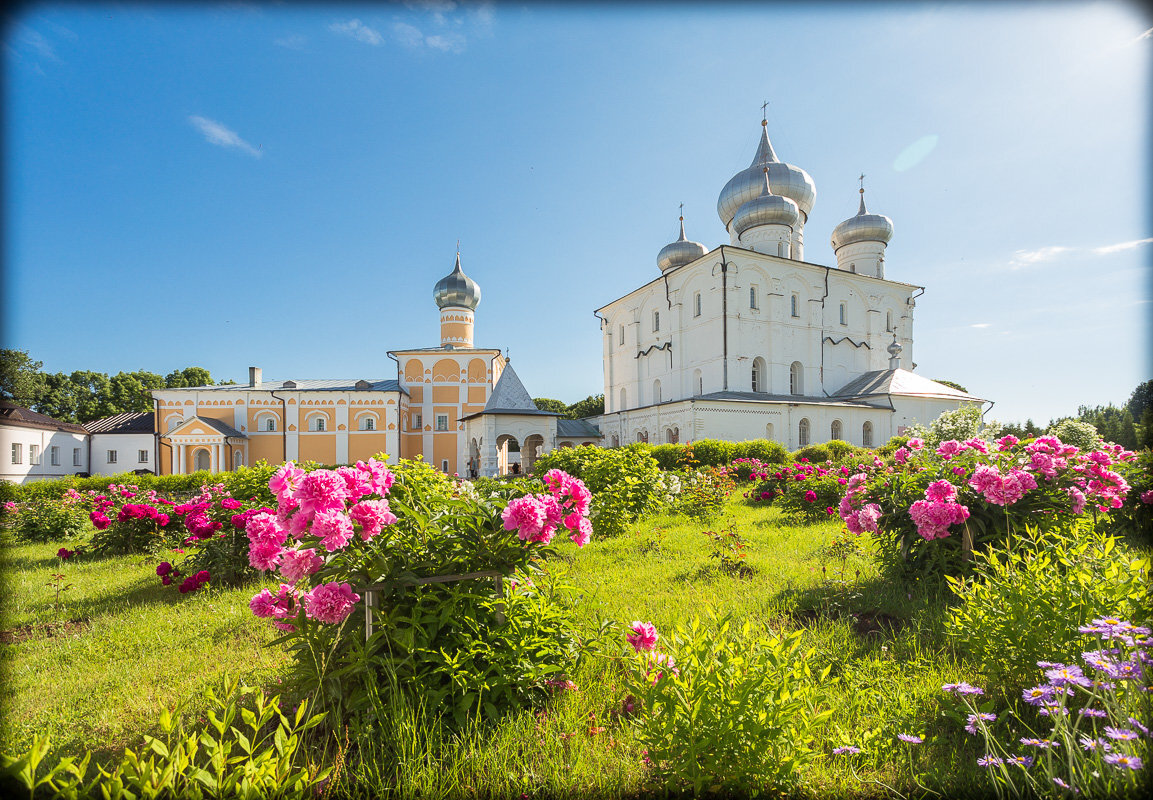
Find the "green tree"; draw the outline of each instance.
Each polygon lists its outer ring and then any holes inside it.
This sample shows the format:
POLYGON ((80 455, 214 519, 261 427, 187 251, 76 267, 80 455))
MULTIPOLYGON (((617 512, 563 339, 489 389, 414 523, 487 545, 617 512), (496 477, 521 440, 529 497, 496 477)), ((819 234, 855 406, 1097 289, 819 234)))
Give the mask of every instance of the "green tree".
POLYGON ((568 406, 569 417, 576 419, 600 415, 604 413, 604 394, 591 395, 580 401, 568 406))
POLYGON ((92 371, 75 371, 69 376, 76 398, 76 418, 80 423, 88 422, 117 413, 112 402, 110 387, 110 380, 106 374, 92 371))
POLYGON ((939 383, 948 386, 964 393, 968 393, 967 388, 955 382, 949 380, 939 379, 932 379, 937 383, 939 383))
POLYGON ((1142 419, 1146 410, 1153 407, 1153 380, 1147 380, 1136 387, 1126 404, 1126 406, 1134 418, 1138 420, 1142 419))
POLYGON ((63 373, 43 374, 43 389, 36 403, 34 410, 60 420, 73 422, 77 422, 78 400, 76 388, 69 375, 63 373))
POLYGON ((26 351, 10 349, 0 349, 0 396, 21 406, 30 407, 35 403, 43 389, 42 376, 40 372, 42 362, 33 360, 26 351))
POLYGON ((560 413, 563 416, 568 417, 568 407, 564 402, 556 399, 548 398, 533 398, 533 402, 538 410, 560 413))
POLYGON ((120 372, 109 380, 109 398, 108 407, 113 410, 109 413, 136 412, 150 411, 154 408, 150 397, 148 390, 164 388, 164 380, 159 374, 143 371, 138 371, 130 373, 120 372))
POLYGON ((164 382, 165 388, 180 388, 215 385, 208 370, 201 367, 187 367, 182 370, 176 370, 165 376, 164 382))

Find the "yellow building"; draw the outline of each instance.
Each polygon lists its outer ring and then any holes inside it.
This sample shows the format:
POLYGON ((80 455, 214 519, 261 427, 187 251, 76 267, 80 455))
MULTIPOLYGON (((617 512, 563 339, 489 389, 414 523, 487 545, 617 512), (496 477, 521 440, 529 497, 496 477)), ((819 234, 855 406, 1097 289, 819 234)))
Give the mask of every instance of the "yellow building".
POLYGON ((263 381, 261 368, 250 367, 248 384, 154 390, 160 474, 182 474, 198 470, 225 471, 263 459, 271 463, 309 460, 328 465, 354 463, 384 451, 391 461, 419 456, 443 471, 467 476, 511 471, 510 449, 518 447, 518 436, 532 447, 525 464, 556 446, 599 443, 599 433, 585 422, 558 419, 556 414, 537 411, 511 368, 497 395, 499 409, 489 403, 508 363, 499 350, 474 347, 474 315, 481 296, 478 285, 462 272, 458 252, 454 271, 437 283, 433 294, 440 312, 441 346, 388 351, 397 364, 397 378, 263 381), (527 434, 509 426, 527 419, 536 425, 527 434))

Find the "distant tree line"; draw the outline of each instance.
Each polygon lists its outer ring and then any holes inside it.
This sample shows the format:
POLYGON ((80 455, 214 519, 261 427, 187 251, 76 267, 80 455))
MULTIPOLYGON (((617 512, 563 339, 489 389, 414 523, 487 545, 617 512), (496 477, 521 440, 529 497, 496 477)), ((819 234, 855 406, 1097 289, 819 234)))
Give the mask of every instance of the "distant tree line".
POLYGON ((1004 432, 1013 434, 1021 438, 1038 436, 1050 431, 1064 420, 1071 419, 1091 424, 1104 440, 1118 444, 1130 449, 1153 447, 1153 380, 1147 380, 1136 387, 1127 402, 1118 408, 1111 403, 1106 406, 1079 406, 1076 417, 1063 417, 1052 420, 1045 429, 1039 428, 1030 418, 1023 424, 1018 423, 1002 424, 1004 432))
POLYGON ((533 400, 538 410, 555 412, 568 419, 577 419, 604 414, 604 394, 598 395, 591 395, 580 401, 567 406, 563 401, 550 398, 534 398, 533 400))
POLYGON ((153 411, 154 406, 147 392, 156 389, 214 385, 209 370, 195 366, 173 371, 164 376, 147 371, 121 372, 111 377, 104 373, 83 370, 69 373, 41 373, 42 362, 33 360, 25 350, 0 349, 0 398, 60 420, 83 423, 125 412, 153 411))

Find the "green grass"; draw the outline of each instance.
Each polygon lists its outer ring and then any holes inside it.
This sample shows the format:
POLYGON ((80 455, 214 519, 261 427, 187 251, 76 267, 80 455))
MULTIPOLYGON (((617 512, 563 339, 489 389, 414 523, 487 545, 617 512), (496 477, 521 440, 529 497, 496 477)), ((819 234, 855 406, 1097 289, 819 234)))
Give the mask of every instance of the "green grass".
MULTIPOLYGON (((893 740, 897 732, 926 733, 916 769, 922 783, 951 794, 972 794, 979 786, 976 743, 943 716, 941 684, 963 680, 980 682, 980 676, 955 658, 942 637, 943 598, 883 581, 868 553, 841 560, 821 553, 842 530, 838 521, 796 525, 770 506, 748 504, 736 493, 720 518, 707 524, 662 514, 635 526, 635 535, 593 542, 580 551, 565 540, 549 568, 563 570, 581 594, 574 609, 580 629, 591 636, 603 620, 615 621, 622 656, 624 628, 633 620, 652 621, 667 639, 678 623, 727 613, 769 635, 804 629, 815 672, 829 666, 833 714, 819 738, 824 751, 853 742, 867 751, 850 762, 828 755, 805 773, 804 793, 810 796, 891 796, 916 790, 906 748, 893 740), (732 525, 747 544, 752 575, 742 579, 719 572, 706 531, 732 525), (851 614, 876 612, 898 618, 903 626, 893 634, 861 635, 851 614)), ((273 690, 290 661, 281 648, 265 646, 277 633, 246 607, 257 586, 185 596, 160 584, 153 571, 160 557, 78 558, 61 566, 55 554, 59 544, 17 545, 7 540, 0 548, 0 595, 3 599, 3 630, 85 616, 87 626, 59 636, 38 635, 3 647, 0 749, 11 753, 29 745, 33 733, 48 733, 61 754, 89 748, 108 755, 152 732, 159 710, 189 701, 187 713, 195 718, 203 689, 235 676, 273 690), (59 568, 73 585, 57 615, 48 576, 59 568)), ((572 679, 579 685, 540 710, 516 712, 498 723, 450 734, 407 709, 392 709, 374 728, 325 742, 317 756, 332 764, 341 752, 345 763, 335 779, 342 795, 428 797, 551 795, 633 796, 646 792, 645 773, 629 724, 613 717, 624 696, 624 670, 616 661, 590 660, 572 679)))

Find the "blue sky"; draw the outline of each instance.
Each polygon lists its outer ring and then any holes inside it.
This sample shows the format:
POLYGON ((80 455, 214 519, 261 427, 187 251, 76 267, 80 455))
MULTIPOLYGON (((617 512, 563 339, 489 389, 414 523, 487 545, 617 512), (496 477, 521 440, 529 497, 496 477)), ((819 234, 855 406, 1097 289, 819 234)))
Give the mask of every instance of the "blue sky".
POLYGON ((248 365, 261 365, 267 378, 392 377, 386 350, 439 344, 432 285, 451 270, 458 238, 465 271, 482 286, 476 344, 507 349, 531 394, 572 401, 603 391, 600 334, 592 311, 657 276, 656 253, 677 233, 677 205, 684 202, 688 236, 712 247, 728 241, 715 210, 718 192, 754 154, 764 100, 776 154, 814 177, 818 198, 806 229, 806 261, 835 265, 828 234, 857 207, 857 174, 864 172, 869 208, 894 219, 887 277, 927 287, 916 310, 914 356, 922 375, 953 380, 994 401, 993 418, 1043 421, 1086 404, 1123 402, 1150 369, 1149 79, 1153 21, 1140 6, 1117 3, 1027 4, 516 5, 441 2, 400 4, 32 5, 9 17, 4 31, 4 344, 29 351, 49 371, 208 368, 216 379, 246 380, 248 365))

